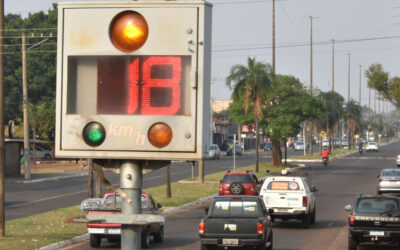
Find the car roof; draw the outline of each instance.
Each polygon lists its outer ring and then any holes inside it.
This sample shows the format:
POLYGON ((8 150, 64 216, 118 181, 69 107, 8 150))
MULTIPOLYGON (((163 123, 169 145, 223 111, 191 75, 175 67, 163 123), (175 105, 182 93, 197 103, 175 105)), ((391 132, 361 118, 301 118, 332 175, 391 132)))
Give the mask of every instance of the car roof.
POLYGON ((276 180, 280 181, 278 180, 287 181, 294 181, 300 179, 304 179, 304 177, 298 176, 269 176, 265 179, 268 180, 276 180))
POLYGON ((247 200, 262 199, 258 196, 254 196, 242 195, 225 195, 223 196, 216 196, 212 199, 217 200, 229 201, 232 200, 247 200))
POLYGON ((251 172, 228 172, 224 175, 246 175, 253 174, 251 172))
POLYGON ((381 172, 383 173, 384 172, 400 172, 400 169, 383 169, 381 172))

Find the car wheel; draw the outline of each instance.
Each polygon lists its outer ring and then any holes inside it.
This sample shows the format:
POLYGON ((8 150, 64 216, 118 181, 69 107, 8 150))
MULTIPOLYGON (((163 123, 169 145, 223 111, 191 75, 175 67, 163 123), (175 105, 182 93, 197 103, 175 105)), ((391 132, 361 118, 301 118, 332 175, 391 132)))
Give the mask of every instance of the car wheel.
POLYGON ((269 243, 266 248, 266 250, 272 250, 273 248, 273 235, 272 231, 271 231, 269 236, 267 240, 267 243, 269 243))
POLYGON ((163 241, 164 233, 163 227, 161 225, 159 232, 158 231, 155 235, 154 233, 154 240, 157 242, 161 242, 163 241))
POLYGON ((44 160, 51 160, 51 158, 52 158, 50 154, 46 154, 44 158, 46 159, 44 160))
POLYGON ((305 228, 309 228, 310 226, 311 218, 310 214, 306 214, 308 215, 303 215, 302 220, 301 218, 302 222, 302 227, 305 228))
POLYGON ((101 243, 101 237, 99 236, 100 235, 90 234, 90 246, 94 248, 96 248, 100 247, 101 243))
POLYGON ((207 245, 201 244, 201 250, 208 250, 212 248, 207 245))
POLYGON ((235 182, 230 185, 229 189, 231 193, 231 194, 236 195, 241 195, 243 193, 244 189, 243 185, 241 183, 235 182))
POLYGON ((146 232, 142 232, 141 243, 141 247, 144 248, 149 248, 150 246, 150 229, 146 228, 145 231, 146 232))
POLYGON ((357 250, 357 241, 354 240, 354 238, 353 240, 349 234, 348 239, 348 250, 357 250))
POLYGON ((316 222, 316 209, 314 206, 314 210, 311 217, 311 224, 315 224, 316 222))

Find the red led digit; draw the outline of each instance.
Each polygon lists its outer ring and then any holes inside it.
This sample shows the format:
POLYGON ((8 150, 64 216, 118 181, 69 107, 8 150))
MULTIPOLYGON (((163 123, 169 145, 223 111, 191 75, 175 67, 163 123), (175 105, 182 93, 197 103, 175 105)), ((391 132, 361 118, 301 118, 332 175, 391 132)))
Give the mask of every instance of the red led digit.
POLYGON ((154 56, 146 59, 143 64, 142 69, 142 75, 143 85, 142 87, 141 114, 146 115, 174 115, 181 109, 181 88, 180 84, 181 80, 181 57, 158 57, 154 56), (167 71, 164 75, 163 71, 167 71))
POLYGON ((138 87, 139 75, 139 58, 135 58, 132 62, 129 63, 128 68, 128 80, 129 78, 128 87, 128 93, 126 111, 127 114, 132 114, 137 110, 138 106, 138 99, 139 91, 138 87))

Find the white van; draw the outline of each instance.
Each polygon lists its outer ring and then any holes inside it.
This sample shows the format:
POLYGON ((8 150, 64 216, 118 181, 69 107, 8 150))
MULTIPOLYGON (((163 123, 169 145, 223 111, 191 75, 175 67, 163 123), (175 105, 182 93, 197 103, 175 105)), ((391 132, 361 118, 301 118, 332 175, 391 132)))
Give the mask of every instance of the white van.
POLYGON ((280 219, 284 221, 291 219, 297 219, 302 221, 303 227, 308 228, 311 224, 315 224, 316 218, 316 201, 314 193, 317 190, 315 186, 310 187, 306 178, 297 176, 269 176, 265 180, 261 189, 260 194, 264 202, 267 209, 272 209, 273 211, 271 214, 272 222, 276 219, 280 219))

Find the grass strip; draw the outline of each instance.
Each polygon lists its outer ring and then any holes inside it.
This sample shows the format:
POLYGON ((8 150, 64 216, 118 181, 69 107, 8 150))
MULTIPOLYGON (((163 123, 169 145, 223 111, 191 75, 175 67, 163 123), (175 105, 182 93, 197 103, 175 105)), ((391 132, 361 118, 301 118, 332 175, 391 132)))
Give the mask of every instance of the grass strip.
MULTIPOLYGON (((85 213, 80 212, 78 205, 65 208, 62 208, 48 212, 18 219, 7 221, 5 230, 6 236, 0 238, 0 249, 9 250, 28 250, 35 249, 82 235, 87 233, 87 228, 85 223, 74 223, 73 219, 85 217, 85 213)), ((162 185, 144 190, 151 193, 155 201, 162 204, 164 208, 174 207, 195 201, 203 197, 209 196, 218 193, 219 181, 227 171, 220 172, 211 174, 205 176, 205 183, 200 183, 194 180, 188 179, 182 182, 175 182, 171 184, 171 188, 172 198, 166 198, 166 185, 162 185)), ((273 173, 281 172, 282 168, 276 167, 272 167, 271 164, 261 163, 259 166, 259 173, 255 173, 258 178, 266 176, 266 169, 273 173)), ((236 171, 250 171, 255 172, 255 165, 245 167, 237 168, 236 171)), ((287 167, 291 167, 294 165, 288 165, 287 167)))

